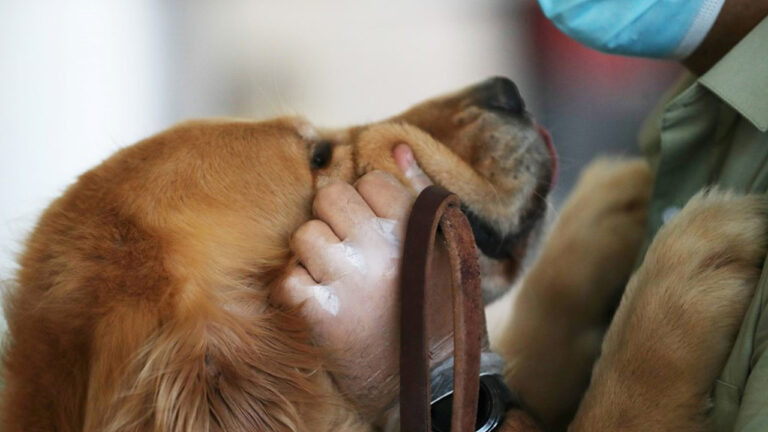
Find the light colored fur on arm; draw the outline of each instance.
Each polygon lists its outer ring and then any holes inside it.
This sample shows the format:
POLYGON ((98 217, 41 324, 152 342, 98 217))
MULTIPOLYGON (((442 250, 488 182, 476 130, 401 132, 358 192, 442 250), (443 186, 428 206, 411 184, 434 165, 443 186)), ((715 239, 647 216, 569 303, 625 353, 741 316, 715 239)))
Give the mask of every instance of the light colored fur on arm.
POLYGON ((588 383, 590 370, 598 354, 603 334, 612 309, 630 273, 645 232, 647 204, 650 195, 651 177, 647 163, 638 159, 598 159, 587 168, 564 207, 539 256, 522 283, 507 321, 493 340, 494 346, 508 361, 506 377, 510 387, 518 391, 526 404, 553 430, 563 429, 569 422, 588 383))
POLYGON ((625 431, 711 431, 707 416, 710 405, 709 395, 728 355, 760 275, 767 239, 766 222, 768 204, 763 196, 741 196, 719 192, 704 192, 693 197, 680 213, 659 231, 642 264, 630 282, 602 346, 602 354, 595 367, 590 387, 569 430, 574 432, 625 431))

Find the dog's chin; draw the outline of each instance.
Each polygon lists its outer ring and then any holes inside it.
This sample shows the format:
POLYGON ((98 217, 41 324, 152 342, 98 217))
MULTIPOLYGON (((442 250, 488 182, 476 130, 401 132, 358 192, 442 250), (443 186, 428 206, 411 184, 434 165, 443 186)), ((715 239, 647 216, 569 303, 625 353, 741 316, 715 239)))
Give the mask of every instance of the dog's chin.
POLYGON ((491 303, 509 291, 520 275, 529 252, 538 242, 542 228, 542 222, 546 207, 545 203, 525 221, 523 229, 514 233, 503 235, 494 229, 486 222, 470 211, 465 210, 474 232, 478 249, 478 256, 482 281, 483 300, 486 305, 491 303))
POLYGON ((461 206, 470 223, 479 252, 479 258, 483 280, 482 286, 485 305, 489 304, 509 291, 521 273, 528 251, 538 243, 542 224, 547 208, 547 196, 555 184, 557 173, 557 159, 549 134, 539 126, 539 132, 545 143, 550 156, 550 166, 543 170, 532 194, 528 198, 520 219, 520 223, 515 231, 504 233, 482 217, 465 206, 461 206))

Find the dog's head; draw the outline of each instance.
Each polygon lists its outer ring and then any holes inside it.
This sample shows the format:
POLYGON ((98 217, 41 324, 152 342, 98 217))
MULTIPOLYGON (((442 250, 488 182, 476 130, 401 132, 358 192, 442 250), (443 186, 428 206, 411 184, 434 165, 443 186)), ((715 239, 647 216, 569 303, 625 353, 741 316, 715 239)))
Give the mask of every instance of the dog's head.
POLYGON ((549 137, 527 111, 516 86, 506 78, 494 78, 458 92, 423 103, 399 115, 377 123, 343 129, 323 129, 299 118, 280 118, 268 121, 199 121, 182 124, 127 151, 141 152, 137 166, 144 174, 132 176, 143 185, 130 190, 129 200, 140 201, 146 210, 173 218, 172 229, 182 228, 177 239, 189 243, 185 255, 191 257, 196 250, 195 262, 204 266, 233 265, 232 256, 255 261, 241 268, 254 268, 261 283, 267 283, 279 273, 278 266, 286 260, 287 240, 294 229, 310 217, 311 199, 317 188, 335 179, 351 183, 372 170, 388 171, 408 186, 409 181, 396 166, 391 151, 399 143, 409 144, 420 166, 434 182, 458 194, 471 223, 480 252, 485 300, 496 298, 512 285, 530 238, 546 209, 546 197, 554 181, 556 160, 549 137), (138 198, 133 191, 142 190, 138 198))
POLYGON ((556 179, 557 169, 556 154, 549 135, 531 116, 515 84, 506 78, 493 78, 450 95, 425 102, 381 124, 369 126, 358 137, 359 172, 377 168, 398 174, 391 162, 391 149, 398 139, 398 124, 403 124, 409 135, 401 140, 410 145, 423 169, 434 182, 458 194, 462 201, 464 211, 472 226, 480 257, 485 302, 489 302, 508 290, 519 271, 521 262, 546 210, 546 199, 556 179))
POLYGON ((295 117, 262 121, 207 120, 184 123, 121 151, 84 175, 42 215, 21 259, 17 290, 10 299, 7 315, 11 341, 5 355, 6 385, 3 422, 8 425, 39 425, 62 421, 79 430, 85 421, 93 428, 119 430, 128 424, 153 422, 157 425, 231 421, 223 417, 210 420, 198 404, 219 403, 210 409, 249 417, 245 423, 277 426, 311 421, 310 409, 300 410, 295 406, 313 406, 308 397, 323 364, 315 357, 297 319, 270 309, 266 300, 272 282, 279 280, 290 257, 288 242, 293 231, 311 217, 311 205, 316 189, 334 179, 352 183, 371 170, 387 170, 408 186, 409 181, 396 166, 391 151, 400 143, 408 144, 425 173, 435 182, 459 194, 473 227, 480 252, 486 298, 493 298, 511 286, 529 239, 544 211, 555 172, 555 155, 547 136, 527 112, 515 85, 507 79, 495 78, 459 92, 424 103, 386 121, 339 130, 324 130, 295 117), (229 405, 242 403, 247 409, 233 413, 229 405))

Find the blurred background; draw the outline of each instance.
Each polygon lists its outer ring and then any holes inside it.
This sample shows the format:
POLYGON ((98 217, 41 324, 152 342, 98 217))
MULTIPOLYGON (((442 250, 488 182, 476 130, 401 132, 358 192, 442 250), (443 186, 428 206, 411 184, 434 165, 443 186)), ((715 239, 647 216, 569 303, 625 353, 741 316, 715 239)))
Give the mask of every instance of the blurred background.
POLYGON ((560 181, 554 193, 555 206, 564 198, 583 165, 599 154, 631 154, 636 152, 635 136, 645 115, 680 70, 674 64, 607 56, 572 43, 543 18, 534 0, 399 0, 377 1, 329 0, 165 0, 93 0, 45 1, 1 0, 0 11, 0 281, 13 277, 14 258, 42 210, 84 171, 117 150, 186 118, 215 116, 262 117, 299 112, 321 126, 338 126, 381 119, 421 100, 496 75, 507 75, 517 83, 529 107, 552 133, 561 158, 560 181))

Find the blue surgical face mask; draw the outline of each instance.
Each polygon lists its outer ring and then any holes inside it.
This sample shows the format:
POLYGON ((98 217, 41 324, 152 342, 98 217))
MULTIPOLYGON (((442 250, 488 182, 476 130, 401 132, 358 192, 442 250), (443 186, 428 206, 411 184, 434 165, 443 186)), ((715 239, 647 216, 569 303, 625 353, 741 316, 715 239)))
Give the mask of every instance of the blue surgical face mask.
POLYGON ((609 53, 658 58, 685 58, 697 48, 711 28, 725 0, 539 0, 545 15, 554 22, 559 29, 576 40, 592 48, 609 53))

